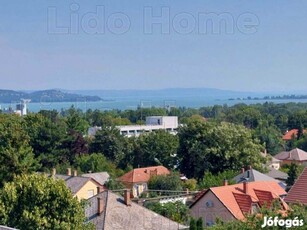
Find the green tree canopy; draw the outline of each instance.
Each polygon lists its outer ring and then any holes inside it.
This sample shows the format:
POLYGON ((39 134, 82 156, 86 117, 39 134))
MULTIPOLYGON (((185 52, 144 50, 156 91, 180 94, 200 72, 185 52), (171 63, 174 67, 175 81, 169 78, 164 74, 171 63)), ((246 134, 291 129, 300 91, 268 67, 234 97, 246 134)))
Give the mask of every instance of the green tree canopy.
POLYGON ((37 169, 38 164, 34 157, 33 150, 29 144, 30 138, 24 130, 21 122, 21 118, 17 116, 13 115, 0 115, 0 185, 3 185, 4 182, 13 180, 14 176, 20 175, 24 173, 29 173, 37 169))
POLYGON ((76 158, 76 162, 75 166, 81 170, 82 172, 86 173, 90 171, 93 172, 108 172, 111 176, 116 177, 117 177, 123 174, 123 170, 117 169, 116 165, 112 162, 106 159, 106 157, 102 154, 98 153, 94 153, 89 155, 84 155, 76 158))
POLYGON ((182 186, 179 174, 177 173, 172 173, 168 175, 162 175, 152 176, 148 183, 148 189, 151 190, 167 190, 180 191, 182 190, 182 186))
POLYGON ((177 136, 169 133, 163 130, 159 130, 157 131, 143 134, 136 138, 135 139, 134 150, 131 152, 133 161, 133 167, 145 167, 149 166, 162 165, 172 170, 176 164, 176 157, 179 144, 179 141, 177 136))
POLYGON ((125 138, 120 134, 119 130, 115 127, 103 127, 101 131, 100 129, 96 134, 94 138, 94 139, 90 145, 90 152, 93 153, 102 153, 110 160, 117 164, 123 159, 124 155, 125 138))
POLYGON ((2 190, 0 190, 0 224, 21 229, 53 229, 74 230, 93 229, 84 224, 85 218, 84 210, 78 200, 74 198, 71 192, 62 180, 55 180, 52 178, 48 178, 44 175, 32 174, 34 175, 24 175, 16 177, 14 181, 5 184, 2 190))
POLYGON ((179 223, 185 224, 188 220, 189 216, 189 210, 187 206, 181 202, 179 201, 175 202, 171 202, 163 204, 158 203, 160 202, 155 202, 149 203, 145 205, 146 207, 147 208, 157 213, 170 219, 179 223))
POLYGON ((255 168, 260 169, 265 160, 260 153, 263 148, 258 141, 253 138, 250 130, 242 126, 223 122, 219 124, 208 122, 203 122, 193 121, 180 128, 179 133, 180 146, 179 148, 178 155, 180 162, 180 166, 181 172, 185 174, 188 178, 194 178, 201 179, 203 176, 205 171, 208 170, 214 173, 226 170, 239 170, 242 166, 251 165, 255 168))

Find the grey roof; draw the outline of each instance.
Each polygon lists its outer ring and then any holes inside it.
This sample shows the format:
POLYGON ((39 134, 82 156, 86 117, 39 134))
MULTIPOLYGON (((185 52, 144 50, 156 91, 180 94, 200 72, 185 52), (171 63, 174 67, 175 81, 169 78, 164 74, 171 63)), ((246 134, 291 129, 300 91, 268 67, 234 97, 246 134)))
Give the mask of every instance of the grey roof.
POLYGON ((92 178, 87 177, 77 176, 70 176, 58 174, 56 174, 55 177, 57 179, 63 179, 67 187, 71 190, 73 194, 75 194, 92 178))
POLYGON ((105 191, 101 193, 89 199, 88 198, 88 203, 85 209, 85 214, 89 221, 95 224, 97 230, 136 230, 134 229, 143 230, 147 229, 156 230, 162 230, 166 229, 168 230, 187 229, 189 228, 162 216, 144 207, 132 202, 130 206, 125 205, 123 198, 110 191, 105 191), (100 215, 97 214, 98 206, 98 197, 102 199, 104 204, 103 213, 100 215))
POLYGON ((5 226, 0 225, 0 230, 18 230, 14 228, 12 228, 5 226))
POLYGON ((240 183, 247 180, 248 182, 259 181, 276 181, 275 179, 264 174, 254 169, 248 169, 250 170, 246 170, 245 172, 240 174, 235 177, 234 178, 234 179, 236 183, 240 183))
POLYGON ((83 177, 87 177, 91 178, 95 180, 102 185, 103 185, 109 180, 110 176, 107 172, 100 172, 96 173, 92 173, 82 174, 83 177))
POLYGON ((268 176, 276 179, 285 180, 288 178, 288 175, 285 173, 281 171, 274 169, 276 168, 270 167, 269 170, 269 172, 265 174, 268 176))

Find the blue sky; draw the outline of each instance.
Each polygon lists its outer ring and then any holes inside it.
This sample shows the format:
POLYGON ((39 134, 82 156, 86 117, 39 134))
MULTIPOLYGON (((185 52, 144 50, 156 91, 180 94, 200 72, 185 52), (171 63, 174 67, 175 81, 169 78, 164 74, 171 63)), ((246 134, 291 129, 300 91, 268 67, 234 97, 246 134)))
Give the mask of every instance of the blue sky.
POLYGON ((116 0, 102 1, 94 0, 88 1, 38 0, 1 1, 0 14, 0 88, 13 89, 46 89, 53 88, 76 89, 153 89, 183 87, 205 87, 246 91, 276 91, 307 90, 307 66, 306 62, 307 48, 307 1, 251 1, 247 0, 221 1, 190 1, 144 0, 120 1, 116 0))

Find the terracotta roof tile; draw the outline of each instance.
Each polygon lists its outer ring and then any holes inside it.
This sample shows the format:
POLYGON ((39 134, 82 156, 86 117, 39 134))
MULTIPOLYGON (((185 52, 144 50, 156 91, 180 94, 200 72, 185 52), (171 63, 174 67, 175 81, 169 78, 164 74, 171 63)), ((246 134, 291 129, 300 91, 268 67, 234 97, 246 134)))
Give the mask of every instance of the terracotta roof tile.
POLYGON ((305 168, 303 172, 292 187, 289 192, 286 198, 285 199, 286 202, 291 203, 301 203, 307 205, 307 197, 306 193, 307 183, 307 168, 305 168))
POLYGON ((249 195, 237 193, 233 192, 233 194, 237 203, 239 207, 243 214, 244 213, 250 213, 251 209, 252 201, 251 197, 249 195))
POLYGON ((296 137, 297 137, 298 131, 298 129, 293 129, 289 131, 288 131, 284 134, 282 138, 283 140, 287 140, 287 141, 291 140, 293 136, 296 137))
MULTIPOLYGON (((283 135, 282 139, 286 141, 288 141, 292 139, 294 137, 292 136, 297 137, 298 133, 298 129, 293 129, 288 131, 283 135)), ((307 131, 307 130, 304 130, 303 133, 306 133, 307 131)))
POLYGON ((119 178, 118 179, 123 182, 133 183, 144 182, 148 182, 151 176, 154 175, 163 175, 170 174, 170 171, 166 168, 163 166, 151 166, 153 167, 140 168, 134 169, 125 174, 119 178))

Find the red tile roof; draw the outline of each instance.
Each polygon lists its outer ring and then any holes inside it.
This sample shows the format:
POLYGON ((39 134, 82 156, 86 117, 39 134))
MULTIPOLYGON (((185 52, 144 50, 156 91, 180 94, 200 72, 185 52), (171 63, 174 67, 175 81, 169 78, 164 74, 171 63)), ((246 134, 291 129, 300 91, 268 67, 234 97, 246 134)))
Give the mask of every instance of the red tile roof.
MULTIPOLYGON (((293 129, 289 131, 288 131, 283 135, 282 139, 286 141, 288 141, 292 139, 293 137, 297 137, 298 133, 298 129, 293 129)), ((303 133, 306 133, 307 131, 307 130, 304 130, 303 133)))
POLYGON ((274 156, 277 159, 281 160, 296 161, 307 161, 307 152, 304 151, 298 148, 296 148, 292 150, 287 152, 286 151, 278 153, 278 154, 274 156))
POLYGON ((305 168, 303 172, 292 187, 289 192, 286 198, 285 199, 286 202, 291 203, 301 203, 307 205, 307 197, 306 193, 307 185, 307 168, 305 168))
MULTIPOLYGON (((256 203, 260 205, 260 206, 264 204, 270 205, 274 199, 278 199, 282 196, 287 194, 276 181, 258 181, 256 182, 249 182, 247 188, 247 193, 244 192, 244 185, 243 183, 232 185, 209 188, 207 192, 212 191, 216 196, 232 214, 235 218, 241 220, 245 219, 244 213, 250 212, 252 203, 256 203)), ((190 207, 191 207, 203 197, 207 194, 205 192, 202 197, 195 201, 190 207)), ((283 201, 283 207, 287 209, 288 207, 283 201)))
POLYGON ((134 183, 144 182, 148 182, 151 176, 156 175, 163 175, 170 174, 170 171, 166 168, 163 166, 151 166, 153 167, 140 168, 134 169, 125 174, 119 178, 118 179, 123 182, 134 183))

